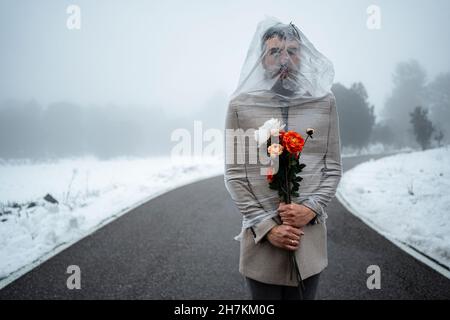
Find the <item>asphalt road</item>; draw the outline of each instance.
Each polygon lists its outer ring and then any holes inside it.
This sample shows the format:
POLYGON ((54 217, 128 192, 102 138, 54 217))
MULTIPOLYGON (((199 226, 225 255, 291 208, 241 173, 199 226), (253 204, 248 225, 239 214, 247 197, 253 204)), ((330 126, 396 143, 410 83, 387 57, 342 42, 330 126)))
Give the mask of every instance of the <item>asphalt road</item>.
MULTIPOLYGON (((162 195, 131 211, 68 248, 15 281, 0 291, 0 299, 250 299, 244 280, 238 271, 239 243, 232 238, 240 232, 241 216, 225 189, 222 175, 182 187, 162 195), (69 265, 78 265, 81 270, 81 290, 69 290, 66 285, 68 275, 66 271, 69 265)), ((328 244, 329 266, 322 274, 318 294, 318 299, 450 299, 450 280, 441 275, 401 250, 367 226, 360 220, 347 211, 335 197, 328 207, 328 244), (366 285, 368 265, 378 265, 381 270, 381 289, 369 290, 366 285)), ((364 156, 344 159, 344 171, 371 158, 379 157, 364 156)))

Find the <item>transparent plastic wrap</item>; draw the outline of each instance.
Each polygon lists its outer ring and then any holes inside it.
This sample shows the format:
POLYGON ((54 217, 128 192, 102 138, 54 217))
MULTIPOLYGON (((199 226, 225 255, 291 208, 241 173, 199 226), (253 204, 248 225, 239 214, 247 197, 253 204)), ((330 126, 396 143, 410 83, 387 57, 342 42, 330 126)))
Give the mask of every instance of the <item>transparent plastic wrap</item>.
POLYGON ((334 77, 334 68, 330 60, 320 53, 299 29, 293 24, 284 24, 273 18, 267 18, 259 23, 249 49, 241 72, 238 86, 232 96, 233 99, 243 93, 255 95, 265 94, 269 91, 287 97, 291 100, 301 97, 320 97, 330 93, 334 77))
POLYGON ((269 137, 272 130, 292 130, 304 135, 308 127, 315 129, 314 139, 309 140, 302 151, 300 162, 307 164, 301 174, 302 180, 299 191, 299 196, 293 198, 292 202, 304 204, 316 212, 319 223, 325 221, 326 213, 324 209, 333 196, 342 173, 340 151, 339 131, 335 98, 331 91, 334 75, 333 65, 325 56, 320 53, 293 23, 284 24, 273 18, 267 18, 259 23, 243 66, 238 86, 232 95, 228 108, 225 127, 225 184, 227 189, 239 210, 243 215, 242 232, 234 239, 241 240, 245 229, 278 215, 280 197, 276 190, 270 189, 266 176, 278 165, 276 159, 268 155, 266 145, 260 143, 261 130, 267 130, 269 137))

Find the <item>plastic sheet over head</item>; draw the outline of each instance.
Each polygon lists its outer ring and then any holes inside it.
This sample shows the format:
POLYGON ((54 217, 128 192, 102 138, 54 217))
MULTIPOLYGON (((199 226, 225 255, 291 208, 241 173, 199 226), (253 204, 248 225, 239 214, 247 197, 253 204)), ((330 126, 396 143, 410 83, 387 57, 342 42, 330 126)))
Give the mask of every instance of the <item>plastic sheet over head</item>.
POLYGON ((334 69, 331 61, 318 51, 297 26, 292 23, 285 24, 274 18, 267 18, 259 23, 250 46, 241 72, 238 86, 231 98, 234 98, 244 93, 252 95, 263 95, 269 91, 283 97, 292 99, 301 98, 314 98, 324 96, 330 92, 334 77, 334 69))

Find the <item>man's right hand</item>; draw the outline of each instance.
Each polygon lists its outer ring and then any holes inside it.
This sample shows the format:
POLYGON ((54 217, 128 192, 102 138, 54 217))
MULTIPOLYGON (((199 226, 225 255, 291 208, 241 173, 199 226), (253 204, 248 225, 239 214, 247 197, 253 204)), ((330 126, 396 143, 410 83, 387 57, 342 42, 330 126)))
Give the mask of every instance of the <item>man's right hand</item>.
POLYGON ((288 225, 281 224, 272 228, 267 235, 267 238, 271 244, 277 247, 288 250, 293 251, 298 250, 300 242, 300 238, 304 233, 302 228, 298 228, 288 225))

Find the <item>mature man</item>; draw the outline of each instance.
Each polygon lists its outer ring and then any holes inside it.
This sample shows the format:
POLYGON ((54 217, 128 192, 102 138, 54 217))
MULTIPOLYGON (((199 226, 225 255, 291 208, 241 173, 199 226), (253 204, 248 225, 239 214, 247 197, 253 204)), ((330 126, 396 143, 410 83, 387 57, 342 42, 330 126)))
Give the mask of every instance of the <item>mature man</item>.
POLYGON ((327 265, 326 221, 327 215, 324 209, 334 196, 342 174, 339 127, 335 98, 330 90, 334 76, 333 64, 315 48, 297 27, 292 24, 284 24, 274 19, 266 19, 259 24, 242 70, 239 84, 230 101, 225 123, 226 134, 225 149, 225 186, 243 217, 242 231, 235 239, 241 241, 239 271, 244 275, 253 299, 315 299, 320 274, 327 265), (289 205, 280 201, 277 191, 270 189, 263 169, 268 165, 262 161, 248 161, 254 158, 252 143, 252 133, 271 118, 278 118, 286 125, 285 130, 292 130, 304 134, 307 128, 315 128, 314 138, 309 140, 301 154, 301 162, 307 165, 301 173, 302 180, 298 197, 294 197, 289 205), (291 264, 290 251, 295 253, 295 266, 291 264))

